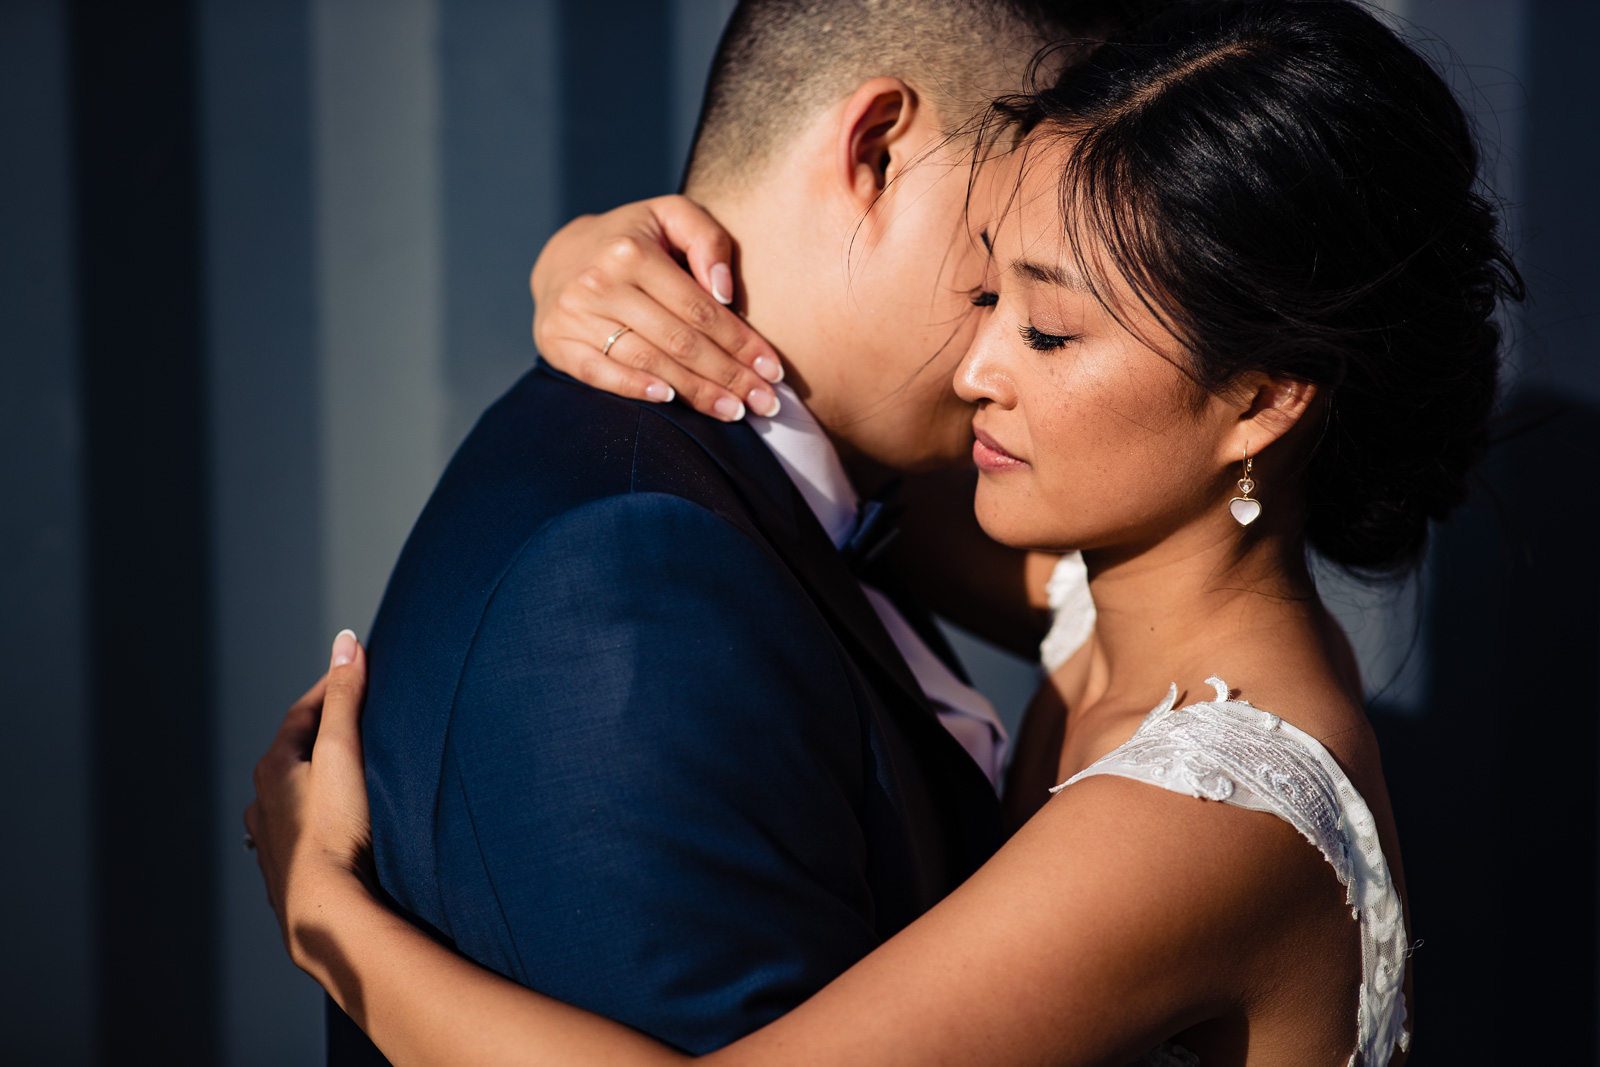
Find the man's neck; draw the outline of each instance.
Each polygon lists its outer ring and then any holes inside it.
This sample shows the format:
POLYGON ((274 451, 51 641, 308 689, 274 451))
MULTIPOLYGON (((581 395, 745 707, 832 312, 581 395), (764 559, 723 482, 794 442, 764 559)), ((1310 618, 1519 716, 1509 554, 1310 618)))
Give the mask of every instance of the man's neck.
POLYGON ((736 251, 736 310, 777 349, 785 365, 785 379, 812 410, 829 406, 830 376, 819 372, 824 342, 814 325, 819 321, 820 280, 798 251, 815 248, 816 234, 804 232, 809 220, 798 218, 793 206, 804 193, 765 183, 737 197, 710 195, 701 204, 731 233, 736 251))
MULTIPOLYGON (((736 310, 773 345, 785 363, 785 380, 812 412, 837 408, 835 375, 823 373, 823 364, 831 357, 818 323, 824 321, 817 276, 795 251, 815 248, 816 234, 802 231, 816 221, 799 218, 792 206, 803 197, 803 192, 764 184, 736 198, 709 194, 700 203, 731 233, 737 254, 736 310)), ((839 452, 855 489, 871 492, 891 473, 855 454, 824 423, 823 429, 839 452)))

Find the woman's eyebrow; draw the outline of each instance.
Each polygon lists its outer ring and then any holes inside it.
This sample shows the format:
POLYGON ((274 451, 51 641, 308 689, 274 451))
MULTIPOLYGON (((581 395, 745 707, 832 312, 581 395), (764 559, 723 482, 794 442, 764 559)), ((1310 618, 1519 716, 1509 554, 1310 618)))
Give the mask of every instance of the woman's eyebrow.
POLYGON ((1080 293, 1089 293, 1089 288, 1081 276, 1074 272, 1028 260, 1013 261, 1011 269, 1015 273, 1027 279, 1044 284, 1065 288, 1080 293))

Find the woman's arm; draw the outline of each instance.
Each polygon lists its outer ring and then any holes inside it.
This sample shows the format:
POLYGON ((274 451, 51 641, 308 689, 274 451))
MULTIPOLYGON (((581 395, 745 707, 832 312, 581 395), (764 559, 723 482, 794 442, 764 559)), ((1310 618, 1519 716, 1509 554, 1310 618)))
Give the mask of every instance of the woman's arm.
POLYGON ((681 1063, 691 1058, 611 1020, 534 993, 454 953, 382 905, 354 878, 343 876, 306 889, 306 911, 293 938, 301 947, 294 960, 324 987, 396 1067, 439 1065, 616 1064, 643 1067, 681 1063))
MULTIPOLYGON (((1329 868, 1289 825, 1269 815, 1194 800, 1125 780, 1097 776, 1066 790, 1034 818, 967 884, 792 1013, 706 1059, 742 1064, 1121 1064, 1196 1022, 1242 1012, 1263 976, 1262 960, 1278 958, 1302 919, 1306 899, 1331 885, 1329 868)), ((508 982, 440 946, 384 908, 360 880, 358 856, 367 831, 358 721, 365 665, 351 638, 342 638, 347 659, 330 671, 317 730, 315 689, 294 709, 257 772, 258 799, 246 816, 291 956, 332 994, 398 1067, 468 1062, 655 1065, 685 1058, 641 1035, 508 982)))

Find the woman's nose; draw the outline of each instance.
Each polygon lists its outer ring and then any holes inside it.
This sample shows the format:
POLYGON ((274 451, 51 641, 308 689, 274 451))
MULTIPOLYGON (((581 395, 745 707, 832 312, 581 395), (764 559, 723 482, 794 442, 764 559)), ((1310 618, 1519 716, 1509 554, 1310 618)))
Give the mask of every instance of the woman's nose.
POLYGON ((954 383, 956 393, 967 403, 992 402, 1008 408, 1014 405, 1016 393, 1011 361, 1013 354, 1007 351, 1004 334, 997 315, 989 314, 956 371, 954 383))

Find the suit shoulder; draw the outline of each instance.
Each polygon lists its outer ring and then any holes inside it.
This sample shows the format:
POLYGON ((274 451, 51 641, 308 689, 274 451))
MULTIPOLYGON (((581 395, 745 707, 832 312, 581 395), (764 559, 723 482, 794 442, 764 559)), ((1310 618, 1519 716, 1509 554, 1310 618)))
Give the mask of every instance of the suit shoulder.
POLYGON ((531 535, 564 514, 603 499, 628 496, 642 490, 692 498, 731 521, 740 523, 746 510, 721 468, 687 433, 643 406, 537 370, 529 373, 485 412, 449 463, 412 531, 398 571, 407 571, 440 555, 476 557, 482 566, 504 565, 531 535))
POLYGON ((528 538, 506 576, 509 583, 533 581, 589 586, 593 595, 606 596, 621 582, 637 585, 660 596, 688 601, 705 598, 730 604, 749 599, 722 588, 726 576, 737 574, 760 585, 767 594, 810 601, 787 565, 742 510, 728 513, 704 501, 662 491, 638 491, 593 499, 553 516, 528 538))
MULTIPOLYGON (((754 668, 786 676, 793 692, 853 692, 859 687, 834 630, 786 562, 755 529, 733 522, 697 502, 669 494, 636 493, 598 500, 558 516, 530 539, 502 577, 485 608, 472 654, 480 663, 537 646, 551 656, 541 671, 560 661, 587 675, 599 656, 652 664, 649 674, 689 674, 715 666, 716 685, 754 668)), ((715 679, 701 676, 698 685, 711 685, 715 679)))
POLYGON ((494 592, 474 637, 453 714, 452 736, 504 739, 519 721, 534 731, 541 751, 562 731, 623 740, 649 759, 693 745, 745 744, 758 721, 767 745, 799 759, 805 750, 829 751, 853 764, 859 759, 860 715, 868 699, 850 659, 798 580, 769 545, 692 501, 666 494, 640 493, 600 500, 561 515, 530 541, 494 592))
POLYGON ((464 480, 492 480, 498 478, 535 482, 544 487, 583 482, 593 486, 606 485, 614 491, 626 491, 640 416, 638 406, 535 369, 525 375, 482 414, 453 457, 441 484, 464 480))
POLYGON ((440 483, 442 489, 460 484, 480 495, 502 487, 541 510, 540 520, 600 497, 648 490, 690 497, 724 511, 731 489, 723 471, 695 438, 653 405, 614 396, 536 367, 486 411, 457 452, 440 483))

